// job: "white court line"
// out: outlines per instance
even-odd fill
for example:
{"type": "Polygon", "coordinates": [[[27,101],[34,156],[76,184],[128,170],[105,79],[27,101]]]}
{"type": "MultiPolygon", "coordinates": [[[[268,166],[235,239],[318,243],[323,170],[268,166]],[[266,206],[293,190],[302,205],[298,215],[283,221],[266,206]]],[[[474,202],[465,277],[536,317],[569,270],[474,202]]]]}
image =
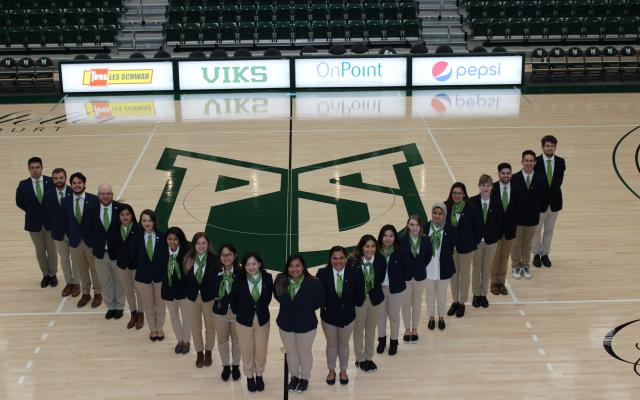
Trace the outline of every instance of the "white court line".
{"type": "Polygon", "coordinates": [[[532,334],[532,339],[534,342],[538,342],[539,340],[538,336],[534,334],[533,336],[532,334]]]}
{"type": "Polygon", "coordinates": [[[66,302],[68,297],[63,297],[60,302],[55,312],[57,314],[59,314],[62,310],[66,302]]]}
{"type": "Polygon", "coordinates": [[[551,363],[546,363],[546,366],[549,371],[554,371],[554,368],[551,363]]]}
{"type": "Polygon", "coordinates": [[[519,304],[518,298],[516,296],[515,292],[511,286],[509,282],[510,281],[505,280],[505,289],[506,287],[512,299],[514,304],[519,304]]]}
{"type": "Polygon", "coordinates": [[[139,155],[130,171],[117,196],[116,195],[116,199],[120,199],[124,192],[129,182],[136,170],[154,136],[158,127],[157,122],[149,136],[139,155]]]}
{"type": "Polygon", "coordinates": [[[519,313],[521,316],[525,316],[525,313],[523,309],[519,309],[519,313]]]}
{"type": "Polygon", "coordinates": [[[48,333],[44,333],[41,337],[41,341],[45,341],[47,339],[48,335],[48,333]]]}
{"type": "Polygon", "coordinates": [[[33,363],[33,361],[31,360],[29,360],[26,365],[25,367],[26,369],[30,369],[32,367],[33,363]]]}
{"type": "Polygon", "coordinates": [[[26,378],[26,376],[22,375],[24,376],[20,376],[17,382],[19,384],[25,383],[24,382],[26,378]]]}
{"type": "Polygon", "coordinates": [[[56,321],[51,320],[49,323],[48,327],[50,328],[54,326],[55,322],[56,321]]]}
{"type": "Polygon", "coordinates": [[[540,355],[540,356],[545,357],[546,355],[546,353],[544,349],[540,348],[539,347],[538,351],[540,355]]]}
{"type": "Polygon", "coordinates": [[[41,348],[39,346],[34,349],[34,354],[38,354],[40,352],[41,348]]]}
{"type": "Polygon", "coordinates": [[[528,329],[532,329],[532,326],[530,322],[528,320],[527,322],[526,320],[525,325],[528,329]]]}

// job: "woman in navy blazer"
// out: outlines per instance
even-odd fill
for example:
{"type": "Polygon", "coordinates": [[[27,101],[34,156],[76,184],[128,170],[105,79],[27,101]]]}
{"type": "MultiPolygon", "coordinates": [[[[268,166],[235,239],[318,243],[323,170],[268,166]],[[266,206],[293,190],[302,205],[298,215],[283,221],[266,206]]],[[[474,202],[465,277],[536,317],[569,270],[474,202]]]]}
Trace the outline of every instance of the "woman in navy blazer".
{"type": "Polygon", "coordinates": [[[401,239],[401,250],[409,260],[410,270],[409,278],[402,308],[402,313],[405,329],[403,340],[406,343],[417,343],[419,338],[417,329],[419,325],[422,311],[422,297],[425,289],[426,269],[426,265],[431,258],[432,254],[431,242],[425,237],[424,232],[422,218],[418,215],[414,214],[409,217],[406,228],[407,232],[401,239]]]}
{"type": "Polygon", "coordinates": [[[131,239],[130,259],[136,270],[135,281],[136,290],[141,299],[142,305],[147,318],[147,322],[150,332],[150,341],[162,341],[164,337],[163,329],[166,312],[165,303],[161,296],[161,286],[163,273],[165,269],[162,262],[167,250],[167,246],[164,234],[157,229],[157,219],[155,214],[152,210],[146,209],[140,215],[141,232],[131,239]]]}
{"type": "Polygon", "coordinates": [[[236,325],[244,373],[247,378],[247,388],[251,392],[264,390],[264,382],[262,376],[265,370],[270,328],[270,318],[269,305],[272,299],[273,287],[272,275],[265,270],[260,255],[254,252],[249,252],[243,256],[241,271],[237,275],[232,287],[230,300],[231,308],[236,317],[236,325]]]}
{"type": "Polygon", "coordinates": [[[231,243],[221,245],[218,250],[218,263],[215,270],[216,274],[215,278],[216,292],[217,294],[213,304],[214,321],[219,352],[223,368],[221,375],[222,381],[228,381],[232,374],[234,382],[239,379],[241,375],[239,368],[241,356],[236,327],[236,318],[230,306],[230,300],[233,283],[240,270],[236,248],[231,243]],[[230,348],[229,341],[232,343],[230,348]]]}
{"type": "Polygon", "coordinates": [[[161,262],[165,269],[162,278],[161,298],[166,302],[169,313],[173,330],[178,341],[174,349],[175,354],[187,354],[190,349],[191,325],[188,319],[187,314],[188,300],[186,300],[186,278],[184,272],[184,258],[190,246],[182,229],[178,227],[171,227],[166,231],[167,252],[163,254],[163,258],[161,262]]]}
{"type": "Polygon", "coordinates": [[[135,279],[136,271],[135,266],[130,260],[131,239],[140,232],[140,227],[136,219],[133,208],[128,204],[121,204],[118,214],[118,218],[120,221],[120,229],[112,235],[116,236],[111,238],[111,243],[116,246],[118,250],[116,263],[119,268],[116,275],[124,291],[129,306],[131,317],[127,325],[127,329],[131,329],[135,326],[139,331],[144,325],[144,314],[140,298],[138,298],[135,288],[135,279]]]}
{"type": "Polygon", "coordinates": [[[354,348],[356,359],[356,366],[366,373],[377,371],[377,367],[373,360],[375,341],[375,333],[384,296],[381,285],[386,275],[386,262],[384,258],[378,251],[378,246],[375,237],[367,234],[360,238],[349,264],[354,266],[362,276],[364,281],[365,302],[356,306],[356,317],[353,334],[354,348]]]}
{"type": "Polygon", "coordinates": [[[447,296],[447,289],[449,285],[449,280],[454,274],[456,270],[453,257],[455,242],[455,232],[451,226],[447,223],[447,206],[443,203],[435,203],[432,207],[432,219],[427,228],[427,233],[434,252],[427,266],[427,277],[426,281],[427,293],[427,311],[429,318],[428,325],[428,329],[432,330],[435,329],[435,308],[437,302],[439,320],[438,323],[439,330],[445,330],[445,325],[444,318],[447,296]]]}
{"type": "Polygon", "coordinates": [[[217,258],[211,248],[210,242],[204,232],[197,232],[193,237],[189,250],[184,259],[186,296],[188,300],[187,306],[188,318],[191,325],[192,337],[197,354],[196,363],[196,368],[208,367],[212,365],[212,350],[214,346],[215,332],[215,327],[213,319],[213,302],[217,294],[215,284],[217,258]],[[205,336],[203,341],[202,330],[203,319],[205,327],[205,336]]]}
{"type": "Polygon", "coordinates": [[[387,267],[385,276],[381,286],[385,297],[379,317],[378,324],[378,341],[377,352],[380,354],[384,352],[386,345],[386,323],[388,318],[390,326],[390,344],[388,354],[394,356],[397,352],[400,322],[400,310],[403,303],[406,287],[406,281],[411,279],[411,267],[405,252],[400,250],[400,243],[396,228],[392,225],[384,225],[381,229],[378,236],[378,246],[380,250],[380,255],[384,258],[387,267]]]}
{"type": "Polygon", "coordinates": [[[275,281],[275,298],[280,304],[278,316],[276,321],[279,327],[279,332],[287,353],[287,360],[291,377],[288,387],[289,391],[303,392],[307,390],[313,362],[312,347],[315,339],[317,326],[316,310],[324,305],[324,292],[321,282],[308,272],[304,259],[298,254],[293,254],[288,257],[284,271],[278,275],[275,281]]]}
{"type": "Polygon", "coordinates": [[[352,266],[347,266],[347,257],[346,250],[341,246],[333,246],[329,252],[329,263],[324,267],[319,269],[316,276],[322,283],[324,291],[325,303],[321,310],[322,327],[327,342],[326,349],[327,366],[329,371],[326,381],[329,385],[335,384],[336,376],[336,359],[340,359],[340,383],[344,385],[349,383],[347,372],[349,356],[349,341],[353,331],[356,314],[356,306],[360,306],[365,300],[363,276],[352,266]]]}
{"type": "Polygon", "coordinates": [[[449,221],[456,232],[456,239],[454,255],[454,260],[456,267],[456,273],[451,279],[452,304],[446,315],[451,316],[455,314],[458,318],[463,317],[465,312],[465,303],[468,298],[471,274],[471,265],[474,253],[481,238],[481,226],[482,222],[478,212],[469,199],[467,193],[466,186],[460,182],[455,182],[451,187],[448,198],[445,202],[449,221]]]}

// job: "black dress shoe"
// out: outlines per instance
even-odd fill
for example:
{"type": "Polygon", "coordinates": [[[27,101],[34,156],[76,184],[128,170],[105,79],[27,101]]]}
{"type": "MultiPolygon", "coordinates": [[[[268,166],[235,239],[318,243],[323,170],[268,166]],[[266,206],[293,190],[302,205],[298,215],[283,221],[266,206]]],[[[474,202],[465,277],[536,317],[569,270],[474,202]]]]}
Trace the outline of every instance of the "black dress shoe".
{"type": "Polygon", "coordinates": [[[189,353],[190,349],[190,344],[188,341],[187,343],[183,343],[181,351],[181,354],[185,354],[189,353]]]}
{"type": "Polygon", "coordinates": [[[369,363],[368,364],[369,370],[370,372],[374,372],[378,370],[377,365],[371,360],[369,360],[365,362],[369,363]]]}
{"type": "Polygon", "coordinates": [[[347,378],[345,379],[339,378],[339,381],[341,385],[347,385],[349,383],[349,379],[347,378]]]}
{"type": "Polygon", "coordinates": [[[481,302],[480,297],[482,296],[473,296],[472,306],[475,308],[477,308],[481,307],[481,302]]]}
{"type": "Polygon", "coordinates": [[[440,331],[444,330],[446,325],[445,326],[445,321],[442,319],[441,318],[438,322],[438,327],[440,331]]]}
{"type": "Polygon", "coordinates": [[[457,318],[460,318],[464,316],[465,312],[465,305],[463,304],[459,304],[458,306],[455,314],[457,318]]]}
{"type": "Polygon", "coordinates": [[[398,340],[395,340],[391,339],[390,342],[388,353],[391,356],[396,354],[397,352],[398,344],[398,340]]]}
{"type": "Polygon", "coordinates": [[[231,367],[229,366],[223,366],[223,369],[221,375],[221,379],[224,381],[228,381],[230,377],[231,373],[231,367]]]}
{"type": "Polygon", "coordinates": [[[288,391],[294,392],[296,391],[300,381],[298,377],[293,376],[291,378],[287,388],[288,388],[288,391]]]}
{"type": "Polygon", "coordinates": [[[58,286],[58,281],[56,275],[49,277],[49,283],[50,287],[54,288],[58,286]]]}
{"type": "Polygon", "coordinates": [[[384,337],[379,337],[378,340],[378,344],[376,350],[378,354],[382,354],[384,351],[386,347],[386,336],[384,337]]]}
{"type": "Polygon", "coordinates": [[[183,343],[182,342],[178,342],[175,347],[174,350],[175,354],[180,354],[182,350],[183,343]]]}
{"type": "Polygon", "coordinates": [[[238,365],[232,365],[231,374],[233,380],[236,381],[240,379],[241,375],[238,365]]]}
{"type": "Polygon", "coordinates": [[[108,310],[105,315],[105,319],[109,320],[110,319],[114,318],[114,310],[108,310]]]}
{"type": "Polygon", "coordinates": [[[43,276],[42,281],[41,279],[40,287],[42,288],[46,288],[50,283],[50,278],[47,276],[43,276]]]}
{"type": "Polygon", "coordinates": [[[300,379],[297,387],[296,392],[301,393],[305,392],[307,390],[309,382],[305,379],[300,379]]]}
{"type": "Polygon", "coordinates": [[[487,297],[485,296],[481,296],[480,301],[482,308],[487,308],[489,307],[489,303],[487,297]]]}
{"type": "Polygon", "coordinates": [[[249,392],[255,392],[256,390],[256,386],[255,379],[253,378],[247,378],[247,388],[249,392]]]}
{"type": "Polygon", "coordinates": [[[533,265],[538,268],[542,267],[541,266],[541,259],[540,255],[535,254],[533,260],[533,265]]]}
{"type": "Polygon", "coordinates": [[[366,361],[364,361],[360,362],[356,361],[356,367],[360,369],[362,372],[367,373],[369,372],[368,367],[368,365],[366,361]]]}
{"type": "Polygon", "coordinates": [[[409,344],[411,341],[411,335],[407,334],[406,333],[403,337],[403,339],[404,343],[405,343],[409,344]]]}
{"type": "Polygon", "coordinates": [[[454,302],[455,303],[452,303],[447,313],[448,316],[452,316],[455,314],[456,314],[458,308],[458,304],[454,302]]]}
{"type": "Polygon", "coordinates": [[[411,344],[417,344],[417,343],[419,340],[419,336],[416,334],[412,334],[411,337],[411,344]]]}
{"type": "Polygon", "coordinates": [[[117,320],[123,317],[124,313],[124,311],[122,310],[113,310],[113,318],[117,320]]]}
{"type": "Polygon", "coordinates": [[[435,328],[435,320],[432,319],[428,321],[428,329],[430,330],[434,330],[435,328]]]}
{"type": "Polygon", "coordinates": [[[541,261],[544,266],[549,268],[550,266],[551,268],[552,264],[548,256],[549,255],[545,255],[541,257],[541,261]]]}
{"type": "Polygon", "coordinates": [[[334,385],[335,385],[336,379],[335,374],[334,377],[331,379],[327,378],[326,381],[327,384],[331,386],[334,385]]]}
{"type": "Polygon", "coordinates": [[[263,391],[265,387],[265,385],[262,376],[256,376],[255,379],[256,390],[259,391],[263,391]]]}
{"type": "Polygon", "coordinates": [[[157,339],[159,341],[163,341],[165,337],[164,335],[162,336],[158,336],[157,339]]]}

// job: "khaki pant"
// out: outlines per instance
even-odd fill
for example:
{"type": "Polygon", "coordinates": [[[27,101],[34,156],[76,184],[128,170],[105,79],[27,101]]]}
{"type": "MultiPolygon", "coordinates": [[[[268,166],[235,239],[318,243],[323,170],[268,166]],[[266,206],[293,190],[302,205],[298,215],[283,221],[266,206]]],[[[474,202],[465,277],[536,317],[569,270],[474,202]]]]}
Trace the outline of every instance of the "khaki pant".
{"type": "Polygon", "coordinates": [[[389,320],[390,330],[390,336],[392,340],[397,340],[399,336],[400,322],[400,312],[402,304],[403,304],[406,290],[399,293],[391,294],[389,291],[389,286],[382,286],[385,299],[381,305],[381,309],[379,314],[378,327],[378,337],[386,337],[386,321],[389,320]]]}
{"type": "Polygon", "coordinates": [[[355,322],[353,322],[343,327],[339,327],[323,322],[321,324],[326,340],[326,349],[327,369],[336,369],[336,360],[339,359],[341,371],[347,371],[350,351],[349,345],[349,341],[354,329],[355,322]]]}
{"type": "Polygon", "coordinates": [[[436,305],[437,303],[438,317],[445,317],[447,290],[449,284],[449,280],[436,280],[426,279],[426,293],[427,313],[429,317],[434,317],[436,305]]]}
{"type": "Polygon", "coordinates": [[[550,250],[554,229],[558,216],[558,212],[552,212],[549,206],[546,211],[540,214],[540,220],[535,233],[532,245],[533,247],[533,253],[541,256],[550,254],[550,250]]]}
{"type": "Polygon", "coordinates": [[[455,303],[463,304],[467,301],[469,292],[471,271],[471,264],[475,251],[465,254],[461,254],[454,250],[453,258],[456,271],[450,279],[451,283],[452,301],[455,303]]]}
{"type": "Polygon", "coordinates": [[[79,278],[82,294],[90,294],[92,286],[94,294],[98,294],[101,293],[101,286],[95,266],[95,259],[92,253],[92,249],[86,245],[82,240],[76,248],[71,247],[70,251],[72,263],[74,269],[73,274],[79,278]]]}
{"type": "Polygon", "coordinates": [[[188,305],[187,309],[188,315],[188,319],[191,324],[192,337],[195,348],[197,352],[201,352],[205,350],[210,351],[214,348],[215,330],[213,312],[212,308],[213,304],[213,300],[208,302],[203,302],[199,294],[195,302],[188,300],[188,305]],[[203,340],[202,329],[203,319],[205,327],[204,342],[203,340]]]}
{"type": "Polygon", "coordinates": [[[502,239],[497,242],[496,249],[492,263],[491,268],[491,284],[504,285],[506,278],[506,274],[508,267],[508,262],[513,242],[513,239],[509,240],[502,239]]]}
{"type": "Polygon", "coordinates": [[[169,311],[172,327],[176,337],[179,342],[189,343],[191,339],[191,325],[188,319],[188,314],[187,309],[189,300],[185,299],[181,299],[182,300],[165,301],[167,307],[169,311]]]}
{"type": "Polygon", "coordinates": [[[79,284],[77,276],[74,276],[72,267],[71,263],[69,242],[67,236],[65,235],[64,239],[60,241],[54,240],[54,244],[57,252],[60,258],[60,263],[63,273],[66,284],[79,284]]]}
{"type": "Polygon", "coordinates": [[[157,283],[153,282],[149,284],[143,283],[136,281],[135,283],[136,291],[140,299],[145,315],[147,323],[151,332],[156,332],[163,331],[166,313],[165,301],[161,297],[161,283],[157,283]]]}
{"type": "Polygon", "coordinates": [[[251,327],[247,327],[236,322],[236,327],[240,348],[244,375],[250,378],[255,376],[253,375],[262,376],[265,369],[267,355],[270,327],[270,321],[261,327],[256,316],[251,327]]]}
{"type": "Polygon", "coordinates": [[[124,310],[125,301],[124,292],[117,277],[119,268],[117,265],[115,260],[111,260],[106,252],[103,259],[95,258],[96,271],[98,275],[101,286],[101,293],[106,305],[109,310],[124,310]]]}
{"type": "Polygon", "coordinates": [[[117,268],[117,277],[120,284],[122,288],[128,304],[130,311],[142,311],[142,306],[140,300],[136,294],[135,287],[135,277],[136,271],[127,269],[117,268]]]}
{"type": "Polygon", "coordinates": [[[356,361],[361,362],[367,360],[372,360],[374,351],[376,336],[376,329],[379,318],[379,314],[382,308],[381,304],[373,306],[368,296],[361,307],[356,307],[356,316],[353,333],[354,351],[356,357],[356,361]]]}
{"type": "Polygon", "coordinates": [[[488,291],[489,281],[491,270],[491,263],[496,252],[497,244],[495,243],[488,245],[482,240],[478,245],[477,249],[474,253],[472,275],[472,290],[474,296],[486,296],[488,291]]]}
{"type": "Polygon", "coordinates": [[[531,259],[532,241],[537,228],[537,226],[522,226],[518,225],[516,228],[516,234],[511,251],[511,256],[512,268],[528,267],[531,259]]]}
{"type": "Polygon", "coordinates": [[[236,319],[230,308],[229,307],[227,314],[223,316],[214,313],[214,322],[220,358],[223,366],[236,365],[240,365],[241,356],[236,326],[237,326],[236,319]],[[231,338],[231,349],[229,344],[231,338]],[[231,354],[231,365],[230,362],[230,352],[231,354]]]}
{"type": "Polygon", "coordinates": [[[299,333],[287,332],[280,329],[279,333],[286,351],[286,355],[289,371],[291,377],[295,376],[301,379],[309,380],[313,364],[313,356],[312,349],[316,334],[317,329],[304,333],[299,333]]]}
{"type": "Polygon", "coordinates": [[[30,237],[34,245],[37,261],[40,269],[44,277],[45,276],[52,277],[56,275],[57,271],[57,254],[55,245],[50,233],[51,232],[43,228],[38,232],[29,232],[30,237]]]}
{"type": "Polygon", "coordinates": [[[405,330],[410,331],[418,328],[420,322],[422,306],[422,298],[425,286],[425,280],[419,281],[413,280],[406,282],[407,288],[405,292],[404,300],[402,306],[402,314],[405,330]]]}

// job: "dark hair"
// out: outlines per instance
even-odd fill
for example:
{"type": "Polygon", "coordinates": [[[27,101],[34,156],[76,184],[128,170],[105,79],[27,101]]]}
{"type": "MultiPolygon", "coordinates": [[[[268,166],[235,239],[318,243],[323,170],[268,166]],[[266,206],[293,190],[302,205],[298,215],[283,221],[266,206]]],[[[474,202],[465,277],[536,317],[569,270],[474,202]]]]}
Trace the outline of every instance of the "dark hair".
{"type": "MultiPolygon", "coordinates": [[[[253,258],[260,264],[259,271],[262,274],[266,273],[263,261],[260,255],[255,251],[249,251],[243,255],[240,267],[239,274],[241,277],[246,278],[247,273],[245,267],[246,264],[250,258],[253,258]]],[[[222,248],[226,246],[221,246],[222,248]]]]}
{"type": "Polygon", "coordinates": [[[194,266],[195,259],[197,252],[195,248],[196,244],[199,239],[203,238],[207,241],[208,245],[207,251],[206,251],[208,260],[211,257],[215,257],[215,253],[213,251],[211,247],[211,243],[209,239],[204,232],[198,232],[194,234],[194,235],[189,246],[189,249],[186,254],[184,258],[184,269],[186,273],[194,266]]]}
{"type": "Polygon", "coordinates": [[[121,213],[126,210],[129,211],[132,216],[132,221],[130,221],[134,224],[138,223],[137,222],[134,210],[133,210],[132,206],[126,203],[122,203],[120,206],[120,209],[118,213],[118,219],[121,213]]]}
{"type": "Polygon", "coordinates": [[[222,250],[226,248],[231,251],[234,255],[234,259],[232,267],[234,275],[240,271],[240,266],[237,251],[234,245],[230,243],[226,243],[218,246],[218,255],[217,259],[218,261],[216,265],[215,272],[217,273],[223,271],[224,267],[221,260],[221,256],[222,250]]]}
{"type": "Polygon", "coordinates": [[[345,256],[345,260],[348,256],[347,255],[346,249],[342,246],[336,245],[337,246],[333,246],[329,251],[329,258],[327,264],[328,267],[332,268],[331,262],[331,258],[334,252],[341,252],[345,256]]]}
{"type": "Polygon", "coordinates": [[[70,184],[76,178],[80,180],[84,183],[86,183],[86,177],[80,172],[75,172],[70,176],[69,180],[70,184]]]}
{"type": "Polygon", "coordinates": [[[535,161],[536,157],[536,153],[532,150],[526,150],[522,152],[522,157],[523,161],[526,155],[531,155],[534,159],[535,161]]]}
{"type": "Polygon", "coordinates": [[[54,170],[53,168],[52,175],[63,173],[65,176],[65,178],[67,174],[65,169],[63,168],[55,168],[54,170]]]}
{"type": "Polygon", "coordinates": [[[301,254],[295,253],[288,256],[286,262],[284,271],[278,274],[274,283],[275,288],[277,297],[287,292],[290,277],[288,273],[288,269],[293,261],[299,260],[302,265],[303,269],[303,275],[305,279],[316,279],[309,272],[305,261],[301,254]]]}
{"type": "Polygon", "coordinates": [[[188,251],[189,243],[184,232],[181,228],[175,226],[171,226],[166,232],[165,239],[171,234],[176,236],[178,240],[179,244],[179,253],[182,254],[188,251]]]}
{"type": "Polygon", "coordinates": [[[544,146],[545,144],[545,143],[549,142],[555,145],[557,145],[557,139],[555,136],[551,135],[545,135],[541,140],[541,145],[544,146]]]}
{"type": "Polygon", "coordinates": [[[506,162],[501,162],[503,163],[498,164],[497,171],[499,172],[503,169],[508,168],[506,169],[512,170],[512,165],[506,162]]]}
{"type": "Polygon", "coordinates": [[[463,200],[465,204],[469,204],[469,198],[467,194],[466,186],[461,182],[455,182],[451,186],[447,200],[446,199],[445,204],[448,208],[450,212],[453,206],[452,191],[457,188],[458,188],[462,189],[463,193],[463,200]]]}
{"type": "Polygon", "coordinates": [[[482,174],[479,179],[479,186],[486,183],[491,184],[493,184],[493,180],[492,180],[491,176],[490,176],[486,174],[482,174]]]}
{"type": "Polygon", "coordinates": [[[39,165],[42,166],[42,159],[39,157],[35,156],[28,159],[28,166],[33,163],[41,164],[39,165]]]}
{"type": "Polygon", "coordinates": [[[380,229],[378,237],[378,248],[381,249],[383,248],[383,241],[384,235],[386,231],[390,231],[393,233],[394,237],[394,241],[393,246],[396,251],[400,248],[400,244],[397,231],[395,227],[394,226],[390,224],[386,224],[380,229]]]}
{"type": "Polygon", "coordinates": [[[366,234],[361,237],[352,254],[352,261],[356,264],[363,254],[363,248],[369,241],[373,241],[376,246],[376,254],[379,250],[378,242],[374,236],[369,234],[366,234]]]}
{"type": "MultiPolygon", "coordinates": [[[[424,232],[424,225],[421,217],[417,214],[411,214],[407,220],[406,226],[407,225],[408,227],[408,223],[412,220],[415,220],[418,224],[420,227],[420,231],[419,235],[422,236],[424,232]]],[[[409,234],[408,228],[407,230],[407,234],[409,234]]]]}
{"type": "Polygon", "coordinates": [[[144,209],[140,214],[140,222],[139,220],[141,232],[144,232],[144,228],[142,225],[142,219],[144,215],[150,216],[149,217],[153,223],[153,231],[157,230],[157,219],[156,215],[154,211],[149,209],[144,209]]]}

